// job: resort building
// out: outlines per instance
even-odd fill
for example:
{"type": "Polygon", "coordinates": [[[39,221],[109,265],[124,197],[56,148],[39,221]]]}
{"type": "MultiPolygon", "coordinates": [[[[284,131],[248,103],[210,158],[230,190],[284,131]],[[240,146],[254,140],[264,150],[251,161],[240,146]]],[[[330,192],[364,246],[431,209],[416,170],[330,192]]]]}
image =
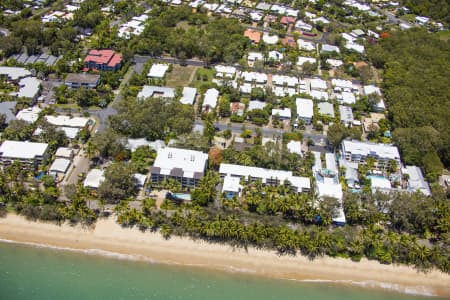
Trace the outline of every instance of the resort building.
{"type": "Polygon", "coordinates": [[[93,49],[95,50],[90,50],[84,61],[85,71],[89,70],[108,71],[117,71],[121,67],[122,59],[121,55],[112,50],[97,50],[93,49]]]}
{"type": "Polygon", "coordinates": [[[396,161],[398,167],[401,165],[400,156],[398,149],[394,146],[385,144],[380,144],[367,142],[363,142],[354,140],[344,140],[341,144],[341,150],[342,156],[345,160],[360,163],[365,163],[368,158],[372,158],[376,160],[376,166],[379,168],[385,168],[390,160],[396,161]]]}
{"type": "Polygon", "coordinates": [[[161,182],[166,179],[173,179],[179,181],[184,188],[194,188],[204,176],[206,170],[208,158],[208,154],[198,151],[182,149],[168,147],[159,150],[154,164],[151,168],[151,181],[153,184],[161,182]]]}
{"type": "Polygon", "coordinates": [[[25,165],[35,167],[43,161],[46,155],[48,147],[48,143],[41,143],[17,141],[5,140],[0,147],[0,161],[2,165],[8,165],[16,161],[20,162],[25,165]]]}
{"type": "Polygon", "coordinates": [[[263,185],[268,185],[277,186],[285,183],[289,184],[292,190],[297,193],[306,192],[310,191],[310,181],[308,177],[303,177],[293,176],[292,171],[275,170],[253,167],[232,164],[228,164],[222,163],[219,169],[220,176],[223,178],[230,177],[242,179],[248,181],[254,182],[260,180],[263,185]]]}
{"type": "Polygon", "coordinates": [[[336,198],[340,206],[337,211],[332,217],[333,222],[339,225],[343,225],[346,223],[346,219],[343,208],[343,192],[342,187],[339,181],[339,177],[337,165],[335,155],[332,153],[325,153],[325,168],[322,167],[321,154],[318,152],[313,152],[315,159],[315,163],[312,168],[315,180],[315,189],[318,201],[324,200],[322,199],[326,197],[336,198]]]}

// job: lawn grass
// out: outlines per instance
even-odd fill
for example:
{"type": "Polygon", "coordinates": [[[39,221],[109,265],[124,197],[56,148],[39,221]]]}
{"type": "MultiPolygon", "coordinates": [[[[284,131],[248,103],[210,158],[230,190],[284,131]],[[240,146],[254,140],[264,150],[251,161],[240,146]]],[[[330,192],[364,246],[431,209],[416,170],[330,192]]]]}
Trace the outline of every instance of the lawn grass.
{"type": "Polygon", "coordinates": [[[214,75],[214,71],[213,69],[203,68],[199,68],[196,73],[194,77],[192,82],[192,86],[198,88],[203,85],[209,83],[211,83],[214,75]]]}
{"type": "Polygon", "coordinates": [[[445,31],[440,31],[437,33],[440,39],[444,41],[448,41],[450,38],[450,30],[443,30],[445,31]]]}
{"type": "Polygon", "coordinates": [[[171,72],[167,74],[166,83],[167,86],[177,88],[175,87],[180,87],[189,86],[196,71],[197,67],[193,66],[185,66],[175,65],[175,63],[172,67],[172,71],[171,72]]]}

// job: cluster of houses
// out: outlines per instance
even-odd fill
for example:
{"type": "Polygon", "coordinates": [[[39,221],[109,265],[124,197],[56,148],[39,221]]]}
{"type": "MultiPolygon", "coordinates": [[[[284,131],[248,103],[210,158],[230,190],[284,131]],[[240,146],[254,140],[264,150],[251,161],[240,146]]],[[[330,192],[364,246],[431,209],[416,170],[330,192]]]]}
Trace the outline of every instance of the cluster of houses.
{"type": "Polygon", "coordinates": [[[12,92],[8,95],[17,98],[22,98],[29,99],[31,103],[34,103],[40,95],[41,85],[41,81],[34,76],[33,77],[31,72],[25,68],[17,67],[6,67],[0,66],[0,75],[3,79],[17,87],[17,91],[12,92]]]}

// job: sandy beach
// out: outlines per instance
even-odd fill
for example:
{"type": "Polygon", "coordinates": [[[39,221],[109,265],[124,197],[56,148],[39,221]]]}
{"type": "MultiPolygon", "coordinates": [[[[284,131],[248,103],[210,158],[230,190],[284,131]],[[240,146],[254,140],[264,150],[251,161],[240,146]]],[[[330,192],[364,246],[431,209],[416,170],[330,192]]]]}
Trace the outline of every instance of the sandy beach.
{"type": "Polygon", "coordinates": [[[247,250],[234,248],[230,246],[217,244],[211,244],[201,241],[194,241],[188,238],[172,237],[167,241],[157,233],[143,233],[137,229],[122,228],[113,218],[99,220],[93,228],[65,225],[60,226],[49,223],[28,221],[24,218],[11,213],[6,218],[0,218],[0,239],[14,241],[20,243],[33,243],[42,245],[80,250],[89,250],[96,249],[130,256],[136,259],[146,260],[161,263],[187,265],[227,271],[241,271],[263,276],[284,279],[311,281],[334,281],[338,283],[363,285],[372,288],[387,288],[406,293],[414,293],[450,297],[450,275],[437,271],[426,273],[419,273],[412,268],[405,266],[382,265],[377,262],[364,260],[358,263],[343,259],[321,258],[311,261],[301,256],[278,256],[275,252],[263,251],[252,248],[247,250]]]}

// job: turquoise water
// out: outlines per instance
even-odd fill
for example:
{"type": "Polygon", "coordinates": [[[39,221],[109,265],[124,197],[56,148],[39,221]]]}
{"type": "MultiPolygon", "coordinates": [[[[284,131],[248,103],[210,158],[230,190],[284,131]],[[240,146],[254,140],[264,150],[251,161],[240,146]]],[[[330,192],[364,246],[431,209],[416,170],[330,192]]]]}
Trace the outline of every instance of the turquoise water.
{"type": "Polygon", "coordinates": [[[132,299],[188,299],[229,300],[302,299],[327,300],[332,299],[341,300],[368,299],[372,300],[391,299],[430,299],[425,297],[419,297],[384,291],[367,289],[353,286],[339,286],[328,283],[309,283],[261,278],[249,274],[209,271],[193,267],[170,266],[126,260],[122,260],[87,254],[15,244],[0,243],[0,299],[5,300],[25,299],[29,300],[40,299],[132,299]]]}
{"type": "Polygon", "coordinates": [[[190,201],[191,200],[191,196],[190,194],[182,193],[173,193],[172,195],[176,198],[187,201],[190,201]]]}

